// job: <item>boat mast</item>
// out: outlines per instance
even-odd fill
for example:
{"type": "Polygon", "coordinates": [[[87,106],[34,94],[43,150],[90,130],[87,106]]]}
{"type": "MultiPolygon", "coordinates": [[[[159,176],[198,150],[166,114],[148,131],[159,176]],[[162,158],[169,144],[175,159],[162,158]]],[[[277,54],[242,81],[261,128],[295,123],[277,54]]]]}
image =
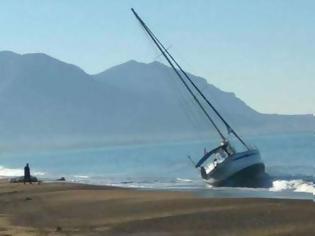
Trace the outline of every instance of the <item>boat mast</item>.
{"type": "Polygon", "coordinates": [[[233,133],[238,140],[249,150],[249,148],[247,144],[244,141],[229,124],[222,116],[218,111],[212,104],[205,96],[192,80],[188,75],[182,68],[168,51],[159,40],[155,37],[153,33],[151,32],[156,39],[157,41],[165,51],[166,53],[180,70],[188,80],[190,83],[197,91],[206,102],[217,115],[219,117],[226,127],[228,133],[233,133]]]}
{"type": "Polygon", "coordinates": [[[200,102],[195,96],[185,82],[182,77],[178,72],[173,64],[174,63],[190,83],[196,90],[206,102],[215,113],[221,120],[223,122],[227,129],[228,133],[233,133],[238,140],[249,150],[249,147],[222,116],[218,111],[212,104],[205,96],[192,80],[188,75],[182,68],[175,59],[168,51],[164,46],[149,28],[138,15],[133,8],[131,10],[137,19],[148,34],[166,59],[176,73],[184,84],[187,89],[188,89],[195,99],[208,118],[209,119],[210,118],[211,122],[219,133],[221,137],[225,140],[225,138],[222,134],[222,133],[214,123],[212,119],[210,117],[209,115],[202,106],[200,102]]]}
{"type": "Polygon", "coordinates": [[[215,123],[196,96],[186,82],[182,76],[178,71],[174,65],[171,60],[167,55],[165,51],[163,50],[164,46],[159,43],[156,38],[152,33],[150,30],[143,21],[134,10],[133,7],[131,10],[137,19],[148,34],[160,51],[165,58],[168,62],[176,74],[184,85],[186,89],[187,89],[194,99],[206,116],[207,118],[217,131],[222,139],[225,140],[227,140],[226,139],[223,134],[219,129],[215,123]]]}

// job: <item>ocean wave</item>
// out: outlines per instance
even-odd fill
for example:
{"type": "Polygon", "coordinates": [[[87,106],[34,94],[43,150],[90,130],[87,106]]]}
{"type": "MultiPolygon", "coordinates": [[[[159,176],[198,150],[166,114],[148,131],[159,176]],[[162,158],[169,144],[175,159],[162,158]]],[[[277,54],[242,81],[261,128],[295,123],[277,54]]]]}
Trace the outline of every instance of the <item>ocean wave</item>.
{"type": "Polygon", "coordinates": [[[298,179],[294,180],[276,180],[272,182],[273,186],[268,190],[277,192],[281,191],[290,190],[296,192],[300,192],[313,193],[311,194],[315,195],[315,185],[313,182],[307,181],[301,179],[298,179]]]}
{"type": "Polygon", "coordinates": [[[90,176],[82,175],[75,175],[72,177],[82,179],[88,179],[89,177],[90,176]]]}
{"type": "MultiPolygon", "coordinates": [[[[4,178],[7,177],[12,177],[23,176],[24,174],[24,169],[10,168],[6,168],[2,166],[0,166],[0,177],[4,178]]],[[[32,172],[32,175],[39,176],[41,176],[45,175],[45,172],[44,172],[34,171],[36,172],[32,172]]]]}
{"type": "Polygon", "coordinates": [[[4,168],[6,167],[0,166],[0,176],[3,177],[14,177],[24,175],[24,170],[22,169],[4,168]]]}
{"type": "Polygon", "coordinates": [[[33,172],[32,175],[39,176],[43,176],[47,174],[44,172],[40,172],[36,171],[38,172],[33,172]]]}
{"type": "Polygon", "coordinates": [[[176,181],[179,182],[191,182],[194,180],[182,178],[176,178],[176,181]]]}

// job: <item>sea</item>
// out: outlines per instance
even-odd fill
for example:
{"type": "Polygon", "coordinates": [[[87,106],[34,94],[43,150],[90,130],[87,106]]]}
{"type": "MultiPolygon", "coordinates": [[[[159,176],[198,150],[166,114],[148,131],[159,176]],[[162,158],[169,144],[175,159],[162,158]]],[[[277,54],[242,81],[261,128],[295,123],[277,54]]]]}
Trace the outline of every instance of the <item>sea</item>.
{"type": "Polygon", "coordinates": [[[63,176],[66,181],[96,185],[106,185],[140,189],[150,191],[155,190],[190,191],[202,197],[225,198],[233,197],[244,198],[274,198],[297,199],[314,199],[315,191],[315,133],[299,133],[297,134],[288,134],[250,137],[245,139],[259,148],[263,160],[266,166],[266,170],[273,180],[271,186],[264,188],[250,188],[216,187],[211,186],[202,181],[199,171],[195,169],[192,162],[186,157],[190,156],[195,162],[203,155],[205,146],[209,150],[214,147],[214,143],[203,140],[134,145],[120,145],[91,148],[79,148],[33,151],[0,152],[0,177],[5,178],[23,175],[23,168],[26,163],[30,164],[32,174],[45,181],[53,181],[63,176]]]}

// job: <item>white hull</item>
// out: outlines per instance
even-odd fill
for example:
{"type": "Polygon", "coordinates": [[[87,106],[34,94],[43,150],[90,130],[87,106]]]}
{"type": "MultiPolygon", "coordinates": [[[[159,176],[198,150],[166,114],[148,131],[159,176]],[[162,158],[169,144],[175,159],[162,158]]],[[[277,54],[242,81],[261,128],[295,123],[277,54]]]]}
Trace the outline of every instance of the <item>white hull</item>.
{"type": "Polygon", "coordinates": [[[202,176],[205,181],[211,185],[216,185],[214,186],[220,185],[224,182],[236,175],[241,174],[247,174],[246,178],[254,178],[263,173],[264,173],[264,165],[262,161],[258,150],[249,150],[241,153],[237,153],[225,159],[222,163],[218,164],[215,168],[208,173],[202,176]]]}

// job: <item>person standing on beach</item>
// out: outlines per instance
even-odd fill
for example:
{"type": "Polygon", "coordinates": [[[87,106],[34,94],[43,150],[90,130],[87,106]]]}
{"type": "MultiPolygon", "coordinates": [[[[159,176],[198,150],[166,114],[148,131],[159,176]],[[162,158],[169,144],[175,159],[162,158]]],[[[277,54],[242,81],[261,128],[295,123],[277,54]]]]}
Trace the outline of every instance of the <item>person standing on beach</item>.
{"type": "Polygon", "coordinates": [[[30,182],[28,183],[32,184],[30,170],[30,169],[28,162],[24,168],[24,185],[26,182],[30,182]]]}

